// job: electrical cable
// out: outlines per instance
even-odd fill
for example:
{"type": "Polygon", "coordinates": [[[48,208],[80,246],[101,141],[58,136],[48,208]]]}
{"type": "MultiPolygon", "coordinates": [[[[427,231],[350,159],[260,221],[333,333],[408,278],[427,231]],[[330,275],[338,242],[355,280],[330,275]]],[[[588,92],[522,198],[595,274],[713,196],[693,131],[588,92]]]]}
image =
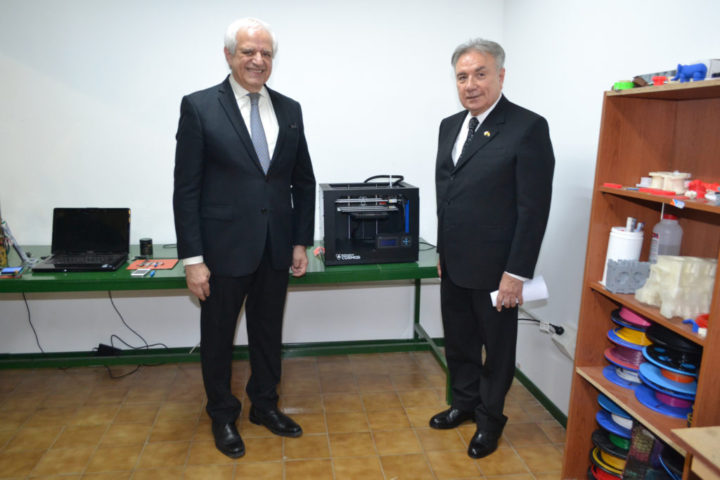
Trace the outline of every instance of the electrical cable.
{"type": "MultiPolygon", "coordinates": [[[[123,324],[132,332],[145,344],[144,346],[136,347],[129,344],[116,334],[111,334],[110,339],[111,347],[116,348],[113,341],[116,339],[123,344],[134,350],[149,349],[156,346],[161,346],[166,349],[170,348],[166,344],[160,343],[148,344],[145,338],[132,328],[130,327],[117,307],[112,296],[112,292],[108,290],[108,295],[112,306],[123,324]]],[[[152,366],[154,365],[139,364],[131,371],[121,375],[114,375],[108,365],[104,365],[111,379],[119,379],[134,374],[143,366],[152,366]]]]}
{"type": "Polygon", "coordinates": [[[420,251],[424,251],[431,250],[438,247],[435,245],[425,241],[419,241],[418,243],[422,245],[427,245],[429,248],[420,249],[420,251]]]}
{"type": "Polygon", "coordinates": [[[24,301],[26,308],[28,316],[28,322],[34,334],[37,345],[41,353],[44,354],[46,353],[40,344],[38,335],[36,330],[32,322],[31,317],[28,301],[26,297],[25,292],[22,292],[22,297],[24,301]]]}
{"type": "MultiPolygon", "coordinates": [[[[546,324],[552,329],[555,334],[560,335],[564,334],[564,327],[560,326],[549,323],[546,324]]],[[[519,317],[517,321],[523,321],[532,322],[540,325],[546,323],[536,319],[529,316],[527,317],[519,317]]]]}
{"type": "Polygon", "coordinates": [[[124,341],[122,338],[115,334],[112,334],[110,338],[111,338],[111,347],[115,347],[113,339],[115,339],[129,348],[135,350],[148,349],[154,347],[161,346],[166,349],[170,348],[166,344],[162,343],[156,343],[138,347],[131,345],[124,341]]]}
{"type": "Polygon", "coordinates": [[[392,185],[396,185],[403,181],[404,180],[404,176],[400,175],[377,175],[369,177],[362,183],[367,183],[371,180],[377,179],[380,178],[386,178],[388,179],[390,184],[392,185]],[[396,179],[397,177],[397,180],[393,180],[396,179]]]}
{"type": "MultiPolygon", "coordinates": [[[[116,335],[111,335],[111,346],[112,344],[112,338],[115,337],[127,346],[133,349],[140,349],[144,348],[149,350],[150,346],[146,340],[136,331],[128,325],[123,316],[120,312],[115,303],[110,290],[108,294],[111,304],[118,315],[122,323],[142,341],[145,345],[145,347],[134,347],[130,345],[121,339],[116,335]]],[[[167,348],[167,346],[164,347],[167,348]]]]}
{"type": "Polygon", "coordinates": [[[112,370],[110,369],[108,365],[103,365],[108,372],[109,375],[111,379],[118,379],[126,377],[135,373],[142,367],[140,366],[148,366],[146,365],[137,365],[136,368],[130,371],[123,374],[117,375],[113,374],[112,370]]]}
{"type": "MultiPolygon", "coordinates": [[[[144,347],[134,347],[115,334],[111,335],[111,346],[115,347],[113,341],[114,338],[130,348],[135,350],[142,349],[148,349],[152,347],[161,346],[165,348],[169,348],[166,344],[160,343],[148,344],[146,340],[136,331],[129,326],[115,304],[110,291],[107,291],[112,305],[124,325],[142,340],[145,345],[144,347]]],[[[37,331],[32,321],[31,314],[29,307],[29,303],[27,298],[25,292],[21,292],[26,309],[28,322],[33,332],[38,348],[42,354],[46,354],[40,343],[37,331]]],[[[128,376],[138,371],[141,366],[148,366],[143,364],[141,365],[137,365],[136,368],[131,371],[121,375],[114,375],[111,370],[107,365],[103,365],[107,370],[111,378],[116,379],[128,376]]],[[[93,350],[97,351],[97,348],[93,350]]]]}

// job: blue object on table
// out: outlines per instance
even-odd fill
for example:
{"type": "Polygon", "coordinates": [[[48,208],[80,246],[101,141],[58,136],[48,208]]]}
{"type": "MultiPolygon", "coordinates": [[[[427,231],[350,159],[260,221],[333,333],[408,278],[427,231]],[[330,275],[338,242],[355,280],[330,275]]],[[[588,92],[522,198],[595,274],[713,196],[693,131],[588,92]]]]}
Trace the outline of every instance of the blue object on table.
{"type": "Polygon", "coordinates": [[[692,331],[695,333],[697,333],[699,329],[699,326],[694,319],[686,319],[681,323],[686,324],[691,324],[692,326],[692,331]]]}

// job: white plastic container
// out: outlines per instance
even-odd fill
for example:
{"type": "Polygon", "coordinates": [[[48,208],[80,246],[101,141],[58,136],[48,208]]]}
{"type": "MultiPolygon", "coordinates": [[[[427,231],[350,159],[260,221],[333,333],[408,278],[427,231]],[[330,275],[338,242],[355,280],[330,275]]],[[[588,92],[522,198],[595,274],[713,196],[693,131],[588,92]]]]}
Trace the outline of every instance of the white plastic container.
{"type": "Polygon", "coordinates": [[[681,246],[683,231],[679,224],[676,216],[671,214],[663,214],[662,220],[653,227],[653,231],[650,248],[649,261],[652,263],[656,263],[658,255],[679,255],[681,246]]]}
{"type": "Polygon", "coordinates": [[[605,285],[607,270],[607,264],[609,260],[639,260],[643,239],[643,231],[627,231],[626,227],[620,226],[611,227],[604,269],[601,284],[605,285]]]}

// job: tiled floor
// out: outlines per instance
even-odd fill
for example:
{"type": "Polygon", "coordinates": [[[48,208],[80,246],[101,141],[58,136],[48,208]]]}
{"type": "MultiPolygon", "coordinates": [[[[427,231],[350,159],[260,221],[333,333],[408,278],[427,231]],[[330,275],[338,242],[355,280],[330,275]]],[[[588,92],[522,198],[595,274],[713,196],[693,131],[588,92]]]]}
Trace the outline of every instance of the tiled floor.
{"type": "MultiPolygon", "coordinates": [[[[284,374],[281,389],[281,408],[302,425],[305,434],[297,439],[280,438],[247,421],[248,403],[243,393],[249,365],[244,360],[235,364],[234,386],[245,407],[238,426],[248,448],[245,457],[232,461],[215,450],[204,406],[204,399],[199,364],[174,364],[142,368],[136,373],[121,379],[111,379],[104,367],[0,371],[0,479],[28,479],[213,479],[294,480],[455,479],[558,480],[565,431],[519,382],[513,385],[505,409],[509,418],[499,450],[485,459],[473,460],[466,455],[466,445],[475,428],[470,424],[446,432],[428,428],[429,417],[444,408],[445,375],[428,352],[293,358],[284,360],[284,374]]],[[[113,367],[113,374],[129,371],[130,367],[113,367]]]]}

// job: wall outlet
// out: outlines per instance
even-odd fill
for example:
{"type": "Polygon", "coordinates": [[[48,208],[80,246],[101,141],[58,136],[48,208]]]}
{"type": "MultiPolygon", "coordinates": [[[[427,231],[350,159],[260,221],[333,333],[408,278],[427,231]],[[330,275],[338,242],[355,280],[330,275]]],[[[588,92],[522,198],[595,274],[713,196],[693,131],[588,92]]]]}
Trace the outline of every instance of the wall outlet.
{"type": "Polygon", "coordinates": [[[562,335],[553,334],[551,338],[558,350],[570,359],[574,361],[574,356],[576,344],[577,328],[572,325],[563,325],[564,331],[562,335]]]}

